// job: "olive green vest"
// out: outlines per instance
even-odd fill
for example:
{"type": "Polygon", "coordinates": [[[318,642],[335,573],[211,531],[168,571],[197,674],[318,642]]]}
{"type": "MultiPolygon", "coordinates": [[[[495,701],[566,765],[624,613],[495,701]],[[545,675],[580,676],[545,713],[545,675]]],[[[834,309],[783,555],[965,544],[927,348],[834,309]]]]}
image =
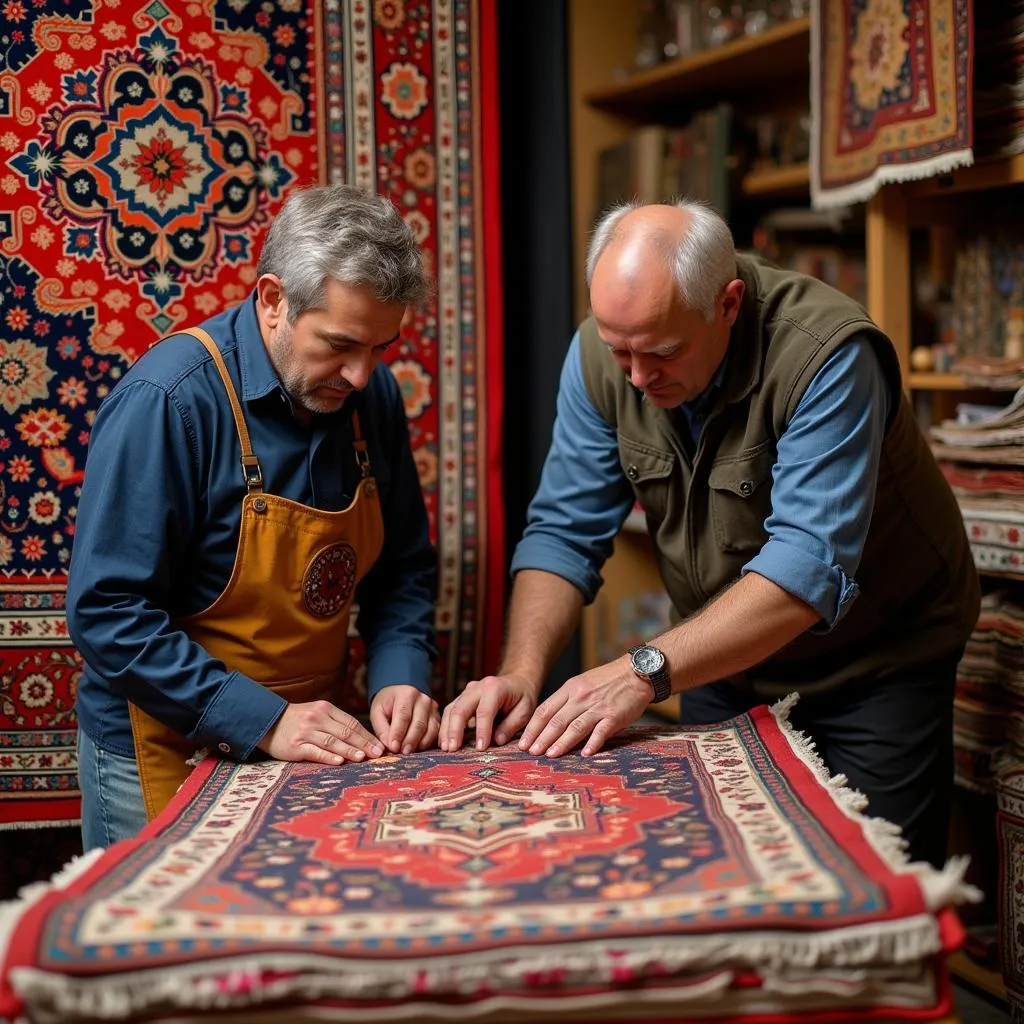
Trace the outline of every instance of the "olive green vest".
{"type": "Polygon", "coordinates": [[[733,581],[768,539],[764,524],[772,508],[772,472],[778,441],[812,378],[837,347],[856,333],[872,340],[896,402],[886,426],[871,524],[856,580],[860,592],[834,630],[811,629],[735,681],[769,697],[796,689],[808,692],[859,677],[892,673],[959,651],[975,625],[979,610],[979,586],[960,512],[902,393],[898,360],[892,345],[857,303],[819,281],[745,256],[738,258],[738,273],[746,285],[740,313],[732,330],[726,374],[691,461],[677,431],[677,414],[649,405],[618,369],[590,318],[579,328],[583,380],[595,408],[617,433],[620,462],[646,515],[661,576],[679,619],[692,614],[733,581]]]}

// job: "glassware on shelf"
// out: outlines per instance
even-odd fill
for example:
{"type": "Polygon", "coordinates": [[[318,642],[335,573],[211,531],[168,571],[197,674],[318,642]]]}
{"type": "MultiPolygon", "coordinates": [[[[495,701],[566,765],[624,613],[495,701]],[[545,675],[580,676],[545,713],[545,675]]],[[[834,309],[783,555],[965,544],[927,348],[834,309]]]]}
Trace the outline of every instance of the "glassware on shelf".
{"type": "Polygon", "coordinates": [[[772,23],[769,0],[746,0],[744,7],[744,35],[753,36],[763,33],[772,23]]]}
{"type": "Polygon", "coordinates": [[[715,48],[726,44],[742,36],[744,31],[745,15],[742,3],[732,2],[728,0],[702,0],[701,15],[701,37],[704,48],[715,48]]]}
{"type": "Polygon", "coordinates": [[[699,4],[698,0],[669,0],[667,8],[668,37],[665,44],[664,52],[667,59],[685,57],[699,51],[701,47],[699,4]]]}
{"type": "Polygon", "coordinates": [[[644,0],[640,10],[637,26],[634,59],[635,67],[639,70],[649,69],[661,63],[664,58],[664,48],[667,35],[665,13],[661,0],[644,0]]]}

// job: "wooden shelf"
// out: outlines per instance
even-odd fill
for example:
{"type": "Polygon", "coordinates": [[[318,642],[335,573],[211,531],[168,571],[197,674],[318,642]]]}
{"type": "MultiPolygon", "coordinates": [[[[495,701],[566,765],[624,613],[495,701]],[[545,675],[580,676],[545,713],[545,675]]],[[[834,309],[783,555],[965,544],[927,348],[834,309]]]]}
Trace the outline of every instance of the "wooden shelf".
{"type": "Polygon", "coordinates": [[[742,194],[749,196],[764,196],[806,194],[809,190],[810,180],[808,163],[785,167],[777,167],[752,170],[743,177],[740,187],[742,194]]]}
{"type": "Polygon", "coordinates": [[[1009,580],[1020,583],[1024,581],[1024,574],[1010,572],[992,569],[988,569],[976,566],[977,573],[981,576],[1009,580]]]}
{"type": "Polygon", "coordinates": [[[745,37],[719,47],[665,63],[631,76],[625,81],[588,94],[585,100],[592,106],[625,116],[647,118],[652,104],[698,98],[704,102],[722,100],[771,88],[777,84],[781,71],[790,79],[809,78],[809,18],[801,18],[777,25],[756,36],[745,37]]]}
{"type": "Polygon", "coordinates": [[[957,978],[985,992],[1003,1003],[1007,1000],[1005,988],[1001,975],[997,972],[985,968],[975,963],[962,952],[958,952],[949,957],[948,964],[951,974],[957,978]]]}
{"type": "Polygon", "coordinates": [[[907,375],[907,388],[911,390],[927,390],[944,391],[967,390],[968,386],[960,375],[951,373],[927,372],[912,372],[907,375]]]}
{"type": "Polygon", "coordinates": [[[948,174],[905,185],[906,194],[913,199],[925,199],[978,191],[1024,183],[1024,154],[1012,157],[981,159],[972,166],[956,170],[948,174]]]}

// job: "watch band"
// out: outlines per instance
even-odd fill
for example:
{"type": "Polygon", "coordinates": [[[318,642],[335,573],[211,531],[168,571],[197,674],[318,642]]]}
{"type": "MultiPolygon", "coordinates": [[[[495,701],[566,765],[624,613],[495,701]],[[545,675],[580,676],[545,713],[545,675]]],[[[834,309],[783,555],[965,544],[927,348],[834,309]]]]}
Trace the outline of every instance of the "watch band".
{"type": "Polygon", "coordinates": [[[671,697],[671,676],[668,668],[667,659],[662,651],[649,644],[640,644],[629,648],[628,653],[630,654],[633,671],[641,678],[645,679],[651,686],[653,691],[652,703],[659,703],[671,697]],[[651,673],[646,673],[637,669],[633,657],[640,648],[649,648],[661,655],[662,662],[660,667],[651,673]]]}

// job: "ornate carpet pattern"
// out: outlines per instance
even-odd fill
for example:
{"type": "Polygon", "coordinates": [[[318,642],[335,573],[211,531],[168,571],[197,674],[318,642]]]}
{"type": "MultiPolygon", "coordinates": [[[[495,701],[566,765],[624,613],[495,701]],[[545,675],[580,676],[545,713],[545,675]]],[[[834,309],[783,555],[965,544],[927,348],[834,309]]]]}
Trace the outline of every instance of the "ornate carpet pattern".
{"type": "Polygon", "coordinates": [[[811,169],[812,202],[818,209],[868,200],[881,185],[937,175],[972,163],[972,69],[973,37],[971,0],[812,0],[811,169]]]}
{"type": "Polygon", "coordinates": [[[804,1021],[841,1006],[859,1018],[939,1017],[949,1006],[940,955],[961,940],[950,904],[965,894],[956,865],[943,872],[903,864],[892,831],[857,814],[857,796],[828,781],[806,743],[789,731],[786,701],[715,727],[631,730],[593,758],[537,759],[514,749],[391,757],[339,769],[272,762],[243,766],[207,759],[169,807],[137,841],[117,844],[64,889],[50,889],[12,925],[0,1009],[72,1013],[102,1017],[106,1006],[131,1007],[132,1015],[222,1007],[305,1007],[351,1019],[474,1015],[511,1008],[535,1021],[592,1005],[635,1014],[637,1005],[674,1003],[716,1017],[799,1008],[804,1021]]]}
{"type": "MultiPolygon", "coordinates": [[[[0,9],[0,360],[0,828],[75,822],[78,810],[73,703],[81,663],[66,634],[64,593],[89,430],[99,404],[134,359],[165,334],[242,300],[255,281],[255,259],[267,225],[290,187],[346,179],[389,195],[412,225],[437,279],[437,297],[418,315],[392,365],[401,384],[438,550],[441,580],[438,696],[449,695],[493,660],[500,637],[503,558],[498,477],[501,388],[495,75],[490,0],[322,3],[318,0],[61,0],[8,0],[0,9]]],[[[342,703],[354,711],[365,707],[358,649],[342,703]]]]}

